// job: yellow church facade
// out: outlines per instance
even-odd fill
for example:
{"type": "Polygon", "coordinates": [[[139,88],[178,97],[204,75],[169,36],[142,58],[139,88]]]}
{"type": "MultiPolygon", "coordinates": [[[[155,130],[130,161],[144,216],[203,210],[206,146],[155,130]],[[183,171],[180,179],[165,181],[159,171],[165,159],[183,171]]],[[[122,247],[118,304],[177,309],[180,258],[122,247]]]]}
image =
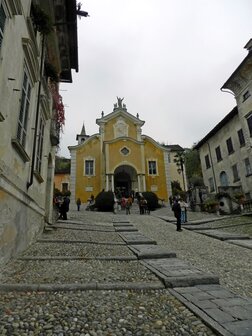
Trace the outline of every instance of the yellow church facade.
{"type": "Polygon", "coordinates": [[[84,125],[81,132],[76,138],[79,143],[75,146],[69,146],[71,157],[70,189],[71,193],[71,203],[74,204],[79,197],[84,204],[92,194],[95,196],[103,190],[108,191],[110,190],[115,191],[119,190],[127,195],[132,191],[136,192],[151,191],[156,193],[158,198],[166,200],[172,195],[171,188],[171,181],[175,180],[180,182],[182,187],[182,176],[178,172],[177,166],[174,162],[174,156],[179,151],[184,149],[178,145],[161,145],[150,137],[146,135],[142,135],[142,127],[145,122],[138,117],[140,115],[134,116],[127,111],[126,105],[122,103],[123,98],[117,98],[118,102],[114,104],[114,108],[112,112],[106,115],[102,112],[101,118],[97,119],[96,122],[99,127],[99,133],[90,136],[86,135],[84,125]]]}

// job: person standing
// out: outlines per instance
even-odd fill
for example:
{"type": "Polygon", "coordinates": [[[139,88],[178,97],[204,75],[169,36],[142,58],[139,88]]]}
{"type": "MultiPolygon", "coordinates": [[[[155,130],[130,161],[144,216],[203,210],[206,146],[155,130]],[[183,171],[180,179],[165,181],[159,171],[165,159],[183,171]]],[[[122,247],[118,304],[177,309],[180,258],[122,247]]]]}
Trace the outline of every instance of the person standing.
{"type": "Polygon", "coordinates": [[[176,200],[174,201],[172,209],[177,220],[177,231],[182,231],[181,226],[181,207],[178,199],[174,199],[176,200]]]}
{"type": "Polygon", "coordinates": [[[80,209],[81,201],[79,197],[76,202],[77,206],[77,210],[80,211],[80,209]]]}
{"type": "Polygon", "coordinates": [[[184,200],[182,200],[180,201],[181,213],[181,223],[183,223],[187,222],[186,209],[188,205],[187,204],[184,200]]]}
{"type": "Polygon", "coordinates": [[[132,198],[133,197],[129,196],[126,202],[125,209],[126,207],[126,215],[130,214],[130,209],[132,205],[132,198]]]}

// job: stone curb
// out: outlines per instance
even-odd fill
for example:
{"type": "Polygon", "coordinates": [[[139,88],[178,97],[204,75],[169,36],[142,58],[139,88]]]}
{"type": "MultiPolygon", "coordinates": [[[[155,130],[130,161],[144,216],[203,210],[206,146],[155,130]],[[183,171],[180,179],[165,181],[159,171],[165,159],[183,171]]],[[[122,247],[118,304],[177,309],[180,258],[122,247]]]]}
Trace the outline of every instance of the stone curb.
{"type": "Polygon", "coordinates": [[[205,313],[200,309],[187,300],[176,291],[176,289],[168,289],[171,294],[175,297],[182,303],[191,311],[201,319],[205,322],[204,323],[217,333],[218,335],[225,336],[232,336],[234,335],[230,333],[219,324],[211,318],[205,313]]]}
{"type": "Polygon", "coordinates": [[[76,283],[70,284],[0,284],[0,292],[19,291],[23,292],[30,291],[43,291],[47,292],[56,291],[76,291],[97,290],[150,290],[165,289],[165,286],[160,282],[145,283],[135,282],[131,283],[127,282],[123,283],[117,282],[119,283],[103,283],[91,282],[93,283],[74,284],[76,283]]]}
{"type": "Polygon", "coordinates": [[[89,244],[106,245],[126,246],[126,243],[124,242],[103,242],[93,241],[75,240],[66,240],[48,239],[39,239],[35,242],[42,243],[60,243],[73,244],[80,243],[89,244]]]}
{"type": "Polygon", "coordinates": [[[136,256],[132,255],[134,256],[118,256],[90,257],[67,256],[57,256],[53,257],[47,256],[27,256],[17,258],[17,260],[21,260],[32,261],[39,260],[43,261],[52,260],[57,260],[61,261],[68,260],[97,260],[116,261],[134,261],[138,260],[136,256]]]}
{"type": "Polygon", "coordinates": [[[114,228],[106,229],[95,228],[91,229],[93,228],[77,227],[70,227],[64,226],[52,225],[51,228],[54,229],[69,230],[73,230],[71,231],[75,230],[91,232],[115,232],[114,228]]]}

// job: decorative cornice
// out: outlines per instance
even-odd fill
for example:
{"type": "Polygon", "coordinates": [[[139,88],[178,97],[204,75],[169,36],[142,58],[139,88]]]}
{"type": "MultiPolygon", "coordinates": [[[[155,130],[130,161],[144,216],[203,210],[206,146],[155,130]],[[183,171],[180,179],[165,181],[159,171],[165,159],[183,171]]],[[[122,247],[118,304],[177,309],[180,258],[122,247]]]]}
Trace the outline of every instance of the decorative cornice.
{"type": "Polygon", "coordinates": [[[233,73],[225,83],[222,87],[221,90],[226,89],[230,90],[237,96],[247,85],[252,78],[252,53],[251,50],[243,61],[233,73]]]}

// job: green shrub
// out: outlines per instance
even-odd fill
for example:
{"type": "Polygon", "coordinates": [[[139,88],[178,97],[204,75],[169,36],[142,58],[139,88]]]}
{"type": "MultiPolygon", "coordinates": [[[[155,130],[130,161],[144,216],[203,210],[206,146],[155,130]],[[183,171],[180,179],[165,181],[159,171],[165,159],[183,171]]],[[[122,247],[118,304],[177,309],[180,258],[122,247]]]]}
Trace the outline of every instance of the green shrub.
{"type": "Polygon", "coordinates": [[[143,197],[147,200],[147,202],[149,210],[153,211],[154,210],[158,208],[160,208],[160,204],[159,204],[157,195],[155,193],[151,192],[142,192],[143,197]]]}
{"type": "Polygon", "coordinates": [[[219,206],[219,202],[215,199],[207,199],[204,203],[204,207],[205,211],[210,212],[208,213],[212,213],[216,212],[219,206]]]}
{"type": "Polygon", "coordinates": [[[96,207],[98,211],[108,212],[113,211],[114,207],[114,195],[112,191],[103,191],[99,193],[95,199],[95,209],[96,207]]]}

